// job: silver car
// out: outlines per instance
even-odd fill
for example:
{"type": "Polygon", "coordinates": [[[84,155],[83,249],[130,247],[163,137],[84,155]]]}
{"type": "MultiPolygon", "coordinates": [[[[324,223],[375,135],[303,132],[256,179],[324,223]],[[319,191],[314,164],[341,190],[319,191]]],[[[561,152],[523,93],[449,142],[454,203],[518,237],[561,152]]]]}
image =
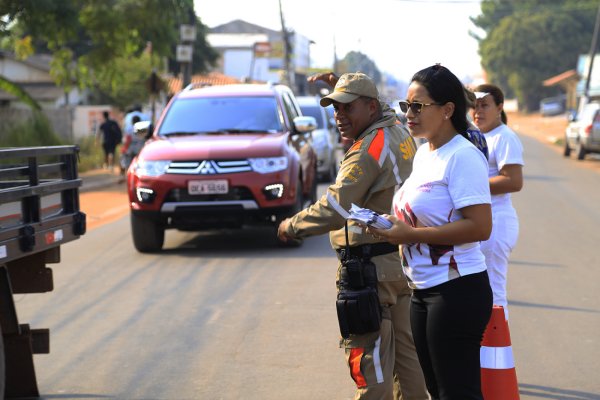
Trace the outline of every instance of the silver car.
{"type": "Polygon", "coordinates": [[[318,128],[312,131],[313,147],[317,155],[317,172],[320,178],[325,181],[334,181],[338,171],[337,152],[339,137],[335,123],[329,116],[325,108],[321,107],[319,103],[319,97],[309,96],[298,96],[297,99],[303,115],[316,118],[318,128]]]}
{"type": "Polygon", "coordinates": [[[600,102],[591,102],[582,106],[577,116],[572,118],[566,129],[565,134],[564,156],[569,157],[573,149],[578,160],[583,160],[587,153],[600,153],[600,102]]]}

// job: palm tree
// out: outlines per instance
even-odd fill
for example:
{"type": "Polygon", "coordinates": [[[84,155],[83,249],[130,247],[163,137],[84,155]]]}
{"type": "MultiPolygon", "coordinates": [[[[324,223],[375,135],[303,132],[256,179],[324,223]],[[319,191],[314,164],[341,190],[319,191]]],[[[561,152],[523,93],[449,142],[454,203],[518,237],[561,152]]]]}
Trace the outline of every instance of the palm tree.
{"type": "Polygon", "coordinates": [[[21,101],[27,105],[35,111],[40,111],[41,107],[37,101],[33,98],[18,84],[11,81],[0,75],[0,89],[17,97],[21,101]]]}

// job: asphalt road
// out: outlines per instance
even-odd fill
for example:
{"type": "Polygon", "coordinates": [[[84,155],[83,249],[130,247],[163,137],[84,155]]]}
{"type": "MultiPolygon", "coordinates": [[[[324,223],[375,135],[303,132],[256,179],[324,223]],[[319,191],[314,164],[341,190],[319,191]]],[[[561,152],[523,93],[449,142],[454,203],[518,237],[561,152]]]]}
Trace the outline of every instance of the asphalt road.
{"type": "MultiPolygon", "coordinates": [[[[265,230],[203,234],[168,232],[165,252],[155,256],[136,253],[131,243],[127,216],[94,228],[79,240],[62,247],[62,262],[54,266],[55,292],[16,296],[19,319],[35,328],[51,328],[51,354],[35,356],[38,383],[44,398],[51,399],[352,399],[353,387],[339,346],[334,304],[335,295],[334,280],[336,264],[326,236],[311,238],[299,249],[277,248],[271,231],[265,230]]],[[[597,160],[579,162],[564,159],[547,145],[523,135],[526,162],[524,190],[513,197],[521,222],[521,236],[512,257],[509,275],[510,325],[521,399],[560,399],[581,400],[600,399],[600,321],[599,266],[600,186],[597,160]]]]}

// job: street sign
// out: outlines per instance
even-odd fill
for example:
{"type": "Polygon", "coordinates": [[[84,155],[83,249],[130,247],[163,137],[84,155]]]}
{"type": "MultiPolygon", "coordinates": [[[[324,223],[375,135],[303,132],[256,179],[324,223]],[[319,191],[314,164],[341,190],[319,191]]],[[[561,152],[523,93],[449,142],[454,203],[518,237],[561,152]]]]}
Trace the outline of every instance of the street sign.
{"type": "Polygon", "coordinates": [[[254,52],[257,57],[268,57],[271,51],[271,44],[268,42],[258,42],[254,43],[254,52]]]}
{"type": "Polygon", "coordinates": [[[196,38],[196,27],[193,25],[180,25],[180,38],[182,42],[194,42],[196,38]]]}
{"type": "Polygon", "coordinates": [[[193,47],[190,45],[177,45],[176,52],[176,61],[179,62],[191,62],[192,60],[193,51],[193,47]]]}

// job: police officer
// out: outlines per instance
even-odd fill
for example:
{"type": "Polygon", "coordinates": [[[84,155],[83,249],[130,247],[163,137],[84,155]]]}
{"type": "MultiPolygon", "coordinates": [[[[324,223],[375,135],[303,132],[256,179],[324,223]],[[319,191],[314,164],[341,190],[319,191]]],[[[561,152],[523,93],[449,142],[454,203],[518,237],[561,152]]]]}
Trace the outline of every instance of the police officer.
{"type": "MultiPolygon", "coordinates": [[[[397,121],[395,113],[384,103],[378,102],[378,91],[373,81],[363,73],[346,73],[338,79],[333,73],[312,76],[309,81],[322,80],[336,86],[331,94],[321,99],[320,104],[324,107],[333,104],[337,126],[342,136],[354,141],[342,161],[336,180],[319,201],[280,224],[277,234],[281,240],[290,240],[329,232],[331,244],[341,260],[346,243],[344,226],[352,203],[379,213],[390,213],[393,195],[412,170],[412,161],[416,148],[414,141],[405,128],[397,121]]],[[[340,346],[345,348],[346,359],[357,388],[355,399],[429,399],[412,338],[409,317],[409,305],[411,293],[401,267],[398,247],[377,240],[352,221],[348,220],[350,255],[369,259],[376,265],[379,301],[382,307],[382,318],[380,331],[341,338],[340,346]]]]}

